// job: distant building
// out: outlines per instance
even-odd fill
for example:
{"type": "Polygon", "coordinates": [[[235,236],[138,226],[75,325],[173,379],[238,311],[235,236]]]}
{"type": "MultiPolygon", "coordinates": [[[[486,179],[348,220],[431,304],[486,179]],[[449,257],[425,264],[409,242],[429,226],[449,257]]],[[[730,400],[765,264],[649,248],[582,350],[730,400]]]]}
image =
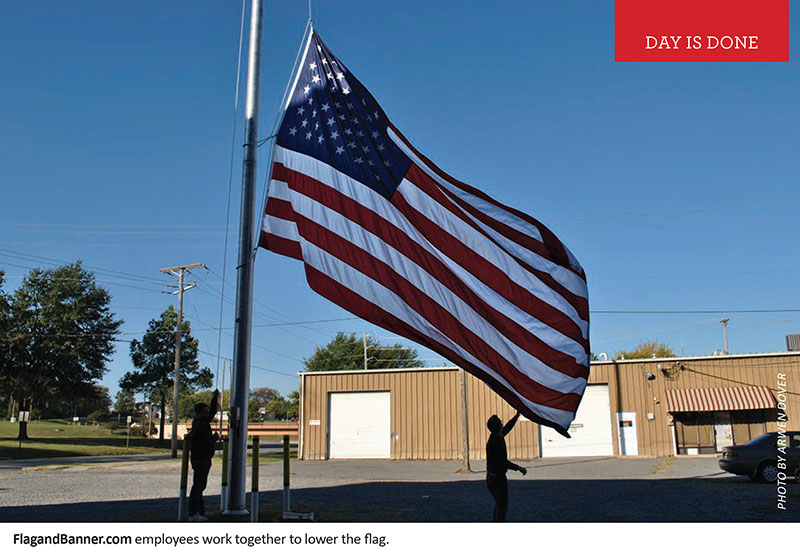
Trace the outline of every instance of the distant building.
{"type": "MultiPolygon", "coordinates": [[[[524,460],[555,456],[662,456],[718,453],[723,446],[746,442],[764,432],[777,430],[778,402],[785,406],[789,429],[800,429],[800,352],[665,358],[592,362],[587,389],[567,439],[549,429],[523,419],[509,436],[510,458],[524,460]]],[[[467,432],[470,459],[484,459],[487,417],[497,413],[504,421],[512,416],[514,410],[476,378],[465,373],[466,425],[462,422],[463,397],[460,388],[462,372],[459,368],[433,368],[354,371],[310,372],[301,374],[300,458],[307,460],[348,458],[421,459],[460,459],[464,428],[467,432]]]]}

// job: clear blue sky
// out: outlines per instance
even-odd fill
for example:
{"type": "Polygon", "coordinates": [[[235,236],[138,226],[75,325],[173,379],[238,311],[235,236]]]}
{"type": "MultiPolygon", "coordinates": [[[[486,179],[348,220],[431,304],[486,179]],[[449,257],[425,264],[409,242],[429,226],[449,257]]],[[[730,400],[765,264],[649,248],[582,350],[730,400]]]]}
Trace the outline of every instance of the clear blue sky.
{"type": "MultiPolygon", "coordinates": [[[[314,1],[316,27],[326,42],[374,94],[395,124],[446,171],[545,221],[568,245],[587,270],[593,311],[800,309],[800,243],[799,226],[800,54],[793,39],[789,63],[614,63],[613,58],[613,2],[460,2],[456,11],[446,3],[341,1],[314,1]]],[[[0,13],[0,249],[62,261],[82,259],[87,267],[123,273],[97,275],[113,294],[113,309],[124,321],[122,341],[141,336],[149,320],[175,301],[159,268],[204,261],[212,271],[193,275],[199,287],[186,293],[186,314],[201,341],[202,364],[216,368],[236,71],[241,4],[237,1],[80,1],[5,2],[0,13]]],[[[726,314],[593,314],[591,332],[593,351],[610,353],[654,338],[668,343],[680,355],[708,354],[723,345],[720,318],[727,315],[732,353],[783,351],[785,333],[800,332],[800,314],[726,314]]],[[[339,330],[376,333],[384,342],[398,341],[362,321],[354,320],[254,329],[252,386],[272,386],[286,393],[296,388],[300,361],[339,330]]],[[[307,288],[300,264],[261,250],[257,257],[255,324],[352,318],[307,288]]],[[[261,137],[269,135],[307,17],[307,3],[266,1],[261,137]]],[[[235,149],[227,275],[234,282],[242,158],[235,149]]],[[[104,382],[116,393],[118,379],[131,367],[127,343],[120,343],[104,382]]],[[[0,252],[10,291],[35,262],[0,252]]],[[[224,304],[221,354],[231,356],[232,305],[224,304]]],[[[259,201],[268,152],[261,150],[259,201]]],[[[428,365],[443,361],[423,348],[428,365]]],[[[242,144],[241,121],[234,142],[242,144]]]]}

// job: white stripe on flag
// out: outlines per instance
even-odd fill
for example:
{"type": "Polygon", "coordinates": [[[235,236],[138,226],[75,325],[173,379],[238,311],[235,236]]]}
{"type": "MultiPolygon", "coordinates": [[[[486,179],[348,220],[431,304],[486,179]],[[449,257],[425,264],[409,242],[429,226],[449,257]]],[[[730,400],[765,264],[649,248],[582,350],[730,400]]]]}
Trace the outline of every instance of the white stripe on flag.
{"type": "MultiPolygon", "coordinates": [[[[588,337],[588,324],[580,318],[574,308],[561,296],[523,268],[514,259],[499,251],[480,234],[464,235],[463,231],[475,231],[447,210],[421,192],[408,181],[404,180],[401,184],[401,196],[408,194],[416,209],[453,234],[474,252],[492,262],[513,281],[543,301],[565,313],[580,329],[584,337],[588,337]]],[[[355,200],[391,222],[411,236],[429,251],[441,259],[446,257],[423,236],[416,229],[389,201],[361,183],[339,172],[323,162],[302,154],[276,146],[274,159],[289,168],[300,172],[334,188],[343,195],[355,200]]],[[[498,293],[492,292],[496,298],[502,298],[498,293]]],[[[538,322],[537,317],[531,317],[538,322]]]]}
{"type": "MultiPolygon", "coordinates": [[[[287,185],[278,181],[273,181],[274,188],[272,196],[277,199],[289,194],[287,198],[292,204],[294,211],[351,242],[388,266],[420,289],[459,320],[464,327],[488,343],[502,356],[520,372],[537,371],[535,380],[546,387],[565,393],[583,393],[586,380],[568,376],[554,369],[507,338],[495,326],[488,322],[457,296],[429,273],[378,237],[324,205],[299,193],[289,190],[287,185]]],[[[580,345],[562,336],[560,351],[571,350],[576,363],[586,356],[580,345]],[[567,340],[573,347],[562,347],[567,340]]],[[[302,241],[300,246],[307,246],[302,241]]]]}
{"type": "MultiPolygon", "coordinates": [[[[470,204],[496,219],[541,241],[541,234],[533,225],[512,215],[500,208],[465,192],[442,177],[417,156],[414,152],[391,128],[387,128],[386,133],[408,157],[432,178],[442,186],[447,188],[455,195],[465,200],[469,197],[470,204]],[[477,203],[472,203],[473,200],[480,201],[480,207],[477,203]],[[531,229],[536,229],[534,237],[531,229]],[[504,217],[499,219],[501,212],[504,217]]],[[[491,230],[491,235],[505,248],[511,253],[535,268],[548,274],[572,293],[584,298],[588,296],[586,284],[583,279],[574,272],[540,256],[528,250],[490,228],[478,222],[478,224],[488,235],[491,230]]],[[[570,257],[571,261],[577,262],[568,250],[564,247],[570,257]]]]}
{"type": "MultiPolygon", "coordinates": [[[[549,346],[574,358],[576,363],[586,365],[586,353],[579,343],[530,315],[497,294],[434,247],[426,247],[427,242],[414,228],[405,231],[411,239],[417,241],[422,247],[429,248],[432,257],[439,259],[474,295],[533,334],[549,346]]],[[[290,190],[287,184],[274,179],[271,184],[271,197],[291,202],[295,210],[318,223],[324,224],[341,236],[346,238],[377,256],[377,248],[386,245],[385,241],[364,230],[354,231],[348,226],[330,226],[336,219],[347,219],[316,201],[290,190]],[[358,241],[365,235],[369,236],[369,247],[358,241]],[[311,210],[303,210],[312,206],[311,210]]],[[[450,296],[457,297],[432,276],[431,280],[450,296]]],[[[367,201],[362,198],[358,202],[368,206],[367,201]]],[[[417,264],[408,260],[409,265],[418,268],[417,264]]],[[[434,291],[426,289],[429,295],[433,295],[434,291]]],[[[405,256],[398,253],[399,257],[407,260],[405,256]]],[[[392,263],[384,259],[386,263],[393,267],[392,263]]],[[[419,272],[428,275],[427,270],[419,272]]],[[[419,286],[416,279],[411,280],[419,286]]],[[[442,298],[435,297],[440,303],[442,298]]],[[[293,236],[286,238],[297,239],[293,236]]],[[[374,196],[384,200],[376,194],[374,196]]]]}
{"type": "Polygon", "coordinates": [[[474,229],[415,186],[411,181],[404,179],[398,189],[401,195],[416,209],[462,242],[474,252],[493,263],[515,282],[532,293],[540,299],[565,313],[580,329],[584,337],[588,337],[588,323],[581,318],[569,302],[521,266],[512,258],[501,252],[480,232],[475,233],[474,229]]]}
{"type": "Polygon", "coordinates": [[[485,371],[523,401],[529,408],[542,417],[561,425],[569,423],[574,415],[570,412],[536,404],[520,395],[503,377],[492,371],[492,369],[468,353],[459,345],[442,334],[425,319],[407,305],[401,298],[378,282],[356,270],[307,241],[301,238],[304,262],[341,285],[360,285],[359,295],[384,309],[407,324],[413,329],[435,340],[485,371]]]}
{"type": "MultiPolygon", "coordinates": [[[[298,232],[296,223],[292,221],[276,218],[267,214],[264,218],[262,226],[262,230],[279,237],[292,241],[299,241],[300,237],[298,232]]],[[[272,185],[277,188],[269,195],[274,198],[288,200],[287,193],[280,190],[288,190],[288,185],[276,181],[272,181],[272,185]]]]}

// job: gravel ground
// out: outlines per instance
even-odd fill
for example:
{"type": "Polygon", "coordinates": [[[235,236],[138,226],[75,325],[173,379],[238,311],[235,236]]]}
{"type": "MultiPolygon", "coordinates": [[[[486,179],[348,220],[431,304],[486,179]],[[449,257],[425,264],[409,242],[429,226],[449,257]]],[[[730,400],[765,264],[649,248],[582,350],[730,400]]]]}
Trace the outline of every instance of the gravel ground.
{"type": "MultiPolygon", "coordinates": [[[[800,484],[788,482],[786,512],[777,508],[777,486],[754,483],[718,470],[715,457],[664,458],[660,459],[604,458],[544,459],[522,464],[530,467],[527,477],[510,471],[510,521],[535,522],[681,522],[800,521],[800,484]]],[[[483,463],[472,463],[473,473],[457,473],[459,462],[409,461],[292,462],[292,509],[314,512],[318,521],[474,522],[491,520],[492,502],[484,483],[483,463]]],[[[181,463],[171,459],[137,457],[123,462],[107,459],[61,461],[47,465],[32,463],[3,463],[0,467],[0,521],[30,522],[99,521],[174,521],[181,463]]],[[[267,522],[281,513],[282,465],[278,460],[261,464],[261,518],[267,522]]],[[[221,467],[216,460],[210,474],[206,502],[218,521],[232,520],[217,514],[221,467]]]]}

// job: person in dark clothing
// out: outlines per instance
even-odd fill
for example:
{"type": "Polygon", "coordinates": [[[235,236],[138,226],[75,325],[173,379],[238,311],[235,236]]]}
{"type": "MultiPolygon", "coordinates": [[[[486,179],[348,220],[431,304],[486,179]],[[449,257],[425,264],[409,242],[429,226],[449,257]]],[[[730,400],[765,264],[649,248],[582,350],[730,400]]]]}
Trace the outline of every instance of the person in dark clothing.
{"type": "Polygon", "coordinates": [[[207,480],[216,446],[217,436],[211,429],[211,422],[217,413],[219,392],[215,389],[210,407],[202,402],[195,405],[195,415],[189,435],[190,439],[190,456],[193,473],[193,480],[189,502],[189,521],[206,521],[203,494],[207,484],[207,480]]]}
{"type": "Polygon", "coordinates": [[[525,475],[528,469],[510,462],[507,457],[507,450],[504,437],[512,430],[520,416],[519,412],[504,425],[498,416],[494,415],[488,419],[487,424],[490,434],[486,448],[487,486],[495,502],[493,521],[498,522],[505,522],[508,510],[508,481],[505,473],[510,469],[518,471],[525,475]]]}

